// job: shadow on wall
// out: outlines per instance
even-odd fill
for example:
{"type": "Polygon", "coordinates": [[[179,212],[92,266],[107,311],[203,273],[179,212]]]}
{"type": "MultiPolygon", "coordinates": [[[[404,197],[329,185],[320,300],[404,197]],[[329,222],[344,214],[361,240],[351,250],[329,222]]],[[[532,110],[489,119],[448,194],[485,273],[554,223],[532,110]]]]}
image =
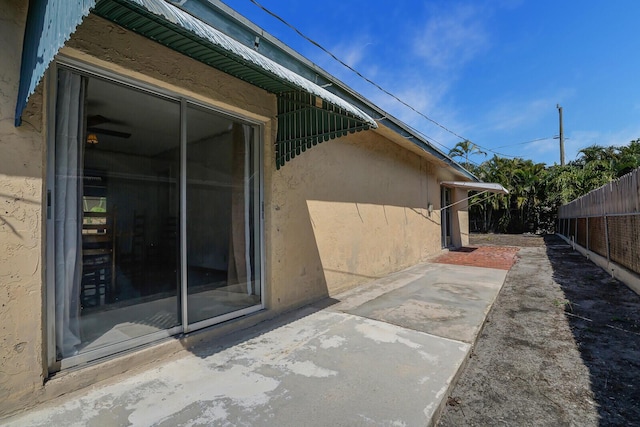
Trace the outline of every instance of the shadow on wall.
{"type": "Polygon", "coordinates": [[[336,292],[373,278],[379,278],[389,273],[421,261],[429,251],[424,246],[428,239],[429,222],[435,224],[434,231],[439,239],[439,223],[420,212],[414,208],[353,202],[339,202],[307,200],[307,208],[313,229],[314,238],[330,292],[336,292]]]}
{"type": "Polygon", "coordinates": [[[17,237],[21,239],[23,238],[22,234],[9,222],[9,218],[11,217],[9,209],[13,209],[9,205],[29,204],[27,205],[40,205],[40,201],[31,200],[20,197],[13,196],[9,194],[0,193],[0,200],[4,200],[5,204],[2,205],[2,209],[4,209],[4,212],[0,212],[0,226],[4,226],[8,227],[11,232],[17,237]]]}
{"type": "MultiPolygon", "coordinates": [[[[14,127],[13,117],[0,117],[0,133],[3,144],[3,150],[0,156],[0,176],[5,175],[2,179],[2,191],[0,195],[0,229],[6,227],[10,233],[19,239],[24,237],[18,229],[25,226],[17,219],[24,216],[25,205],[30,205],[29,210],[36,206],[43,206],[40,199],[43,174],[43,164],[42,159],[43,153],[42,114],[40,108],[42,101],[42,82],[31,97],[23,116],[23,121],[21,127],[14,127]]],[[[12,111],[16,99],[12,96],[8,96],[7,110],[12,111]]],[[[4,100],[0,104],[0,111],[4,100]]]]}
{"type": "Polygon", "coordinates": [[[318,296],[331,294],[412,265],[440,250],[440,189],[438,181],[449,177],[436,177],[437,169],[421,158],[373,132],[364,132],[317,146],[287,164],[274,175],[273,218],[275,258],[271,261],[279,270],[278,279],[291,280],[285,288],[295,288],[297,302],[304,300],[304,294],[318,296]],[[429,213],[427,206],[432,203],[437,209],[429,213]]]}
{"type": "Polygon", "coordinates": [[[557,236],[549,235],[545,237],[548,256],[553,268],[553,278],[561,287],[565,295],[565,313],[581,355],[584,364],[589,370],[592,390],[600,417],[600,425],[634,425],[640,417],[640,362],[638,358],[640,347],[640,297],[625,285],[578,253],[574,251],[557,236]]]}

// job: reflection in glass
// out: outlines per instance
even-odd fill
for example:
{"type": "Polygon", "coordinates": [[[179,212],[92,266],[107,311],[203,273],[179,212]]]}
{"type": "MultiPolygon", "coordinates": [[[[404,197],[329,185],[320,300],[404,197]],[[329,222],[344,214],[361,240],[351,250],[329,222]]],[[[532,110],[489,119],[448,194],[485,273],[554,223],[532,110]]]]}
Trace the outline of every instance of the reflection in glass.
{"type": "MultiPolygon", "coordinates": [[[[60,67],[56,103],[53,201],[53,250],[51,254],[54,264],[56,361],[85,353],[79,360],[89,360],[179,332],[184,313],[179,310],[185,302],[189,325],[228,314],[241,315],[261,305],[259,231],[259,161],[252,127],[208,110],[188,104],[186,116],[182,117],[180,102],[92,76],[88,77],[60,67]],[[180,237],[181,218],[186,222],[186,235],[180,237]],[[186,177],[186,192],[181,194],[179,182],[186,177]],[[187,141],[181,141],[181,129],[185,124],[187,141]],[[182,273],[186,273],[187,283],[181,283],[182,273]],[[186,289],[187,300],[180,300],[186,289]],[[186,159],[180,155],[186,147],[186,159]],[[180,171],[181,162],[187,167],[180,171]],[[184,244],[186,253],[179,251],[184,244]]],[[[212,321],[227,320],[227,316],[212,321]]]]}
{"type": "Polygon", "coordinates": [[[177,226],[180,108],[178,103],[96,78],[86,77],[61,69],[59,73],[58,101],[56,115],[56,183],[55,187],[56,273],[56,343],[58,359],[122,342],[179,325],[177,294],[178,285],[177,226]]]}
{"type": "Polygon", "coordinates": [[[251,127],[190,105],[187,111],[187,187],[186,196],[188,303],[188,318],[190,324],[256,305],[260,303],[260,287],[256,275],[257,269],[256,242],[256,184],[253,172],[255,165],[253,131],[251,127]]]}

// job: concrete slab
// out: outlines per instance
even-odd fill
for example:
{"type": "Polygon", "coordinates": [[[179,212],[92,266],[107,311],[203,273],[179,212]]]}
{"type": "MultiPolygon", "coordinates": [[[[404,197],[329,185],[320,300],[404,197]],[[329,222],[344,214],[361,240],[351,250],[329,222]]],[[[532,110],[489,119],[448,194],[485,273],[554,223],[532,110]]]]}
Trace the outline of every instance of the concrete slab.
{"type": "Polygon", "coordinates": [[[16,426],[157,425],[309,426],[344,425],[426,425],[451,382],[469,349],[469,345],[349,314],[320,311],[279,327],[259,333],[255,337],[204,357],[192,354],[108,386],[91,391],[81,397],[44,409],[32,412],[7,424],[16,426]]]}
{"type": "Polygon", "coordinates": [[[393,282],[377,281],[369,286],[356,289],[342,296],[342,302],[329,309],[336,311],[341,311],[359,316],[386,322],[403,327],[469,343],[473,343],[506,277],[507,270],[437,264],[423,264],[395,274],[393,282]]]}
{"type": "Polygon", "coordinates": [[[507,271],[482,268],[432,264],[422,264],[338,296],[339,303],[329,307],[311,306],[230,336],[221,342],[208,344],[185,352],[183,356],[116,382],[59,399],[6,422],[8,426],[97,425],[171,426],[178,425],[263,426],[336,426],[375,425],[398,426],[429,425],[439,410],[451,384],[468,355],[473,340],[504,280],[507,271]]]}

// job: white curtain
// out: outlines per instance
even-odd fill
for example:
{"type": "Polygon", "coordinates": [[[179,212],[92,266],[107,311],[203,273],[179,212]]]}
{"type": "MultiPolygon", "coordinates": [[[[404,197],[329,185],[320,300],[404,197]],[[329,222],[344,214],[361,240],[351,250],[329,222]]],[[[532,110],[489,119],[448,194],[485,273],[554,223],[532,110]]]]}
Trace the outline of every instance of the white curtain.
{"type": "Polygon", "coordinates": [[[55,184],[54,195],[55,217],[55,294],[56,316],[56,343],[58,355],[62,357],[73,356],[77,351],[77,346],[81,343],[79,319],[80,313],[80,290],[82,271],[82,242],[81,237],[82,217],[83,169],[83,146],[81,140],[84,133],[83,129],[85,81],[82,77],[67,70],[58,69],[58,88],[56,110],[55,155],[55,184]]]}
{"type": "Polygon", "coordinates": [[[251,205],[250,200],[253,195],[249,193],[251,188],[250,183],[252,169],[250,163],[252,129],[250,125],[243,124],[244,148],[244,209],[245,262],[247,286],[247,294],[250,295],[254,294],[251,263],[251,248],[250,211],[251,205]]]}

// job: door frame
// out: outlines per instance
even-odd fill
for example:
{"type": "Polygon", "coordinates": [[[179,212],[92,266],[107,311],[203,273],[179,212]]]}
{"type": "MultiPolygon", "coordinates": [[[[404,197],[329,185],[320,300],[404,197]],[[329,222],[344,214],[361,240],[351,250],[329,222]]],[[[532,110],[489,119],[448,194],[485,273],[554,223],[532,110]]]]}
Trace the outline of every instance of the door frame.
{"type": "Polygon", "coordinates": [[[443,249],[451,247],[452,243],[452,201],[451,203],[452,192],[450,188],[441,186],[441,244],[443,249]]]}
{"type": "Polygon", "coordinates": [[[47,145],[45,183],[46,192],[45,221],[45,290],[46,300],[44,306],[46,323],[45,338],[46,358],[50,374],[98,359],[111,357],[163,339],[184,334],[265,309],[265,264],[264,199],[264,155],[265,123],[237,112],[225,110],[221,108],[173,91],[75,59],[60,55],[50,66],[45,78],[47,98],[47,145]],[[177,310],[181,325],[86,352],[58,360],[56,352],[55,296],[55,238],[54,215],[55,209],[53,196],[55,177],[55,132],[58,67],[63,67],[75,73],[105,80],[159,97],[180,102],[180,171],[179,194],[180,218],[180,278],[177,310]],[[260,287],[260,303],[243,309],[190,324],[187,317],[186,244],[187,246],[186,223],[186,186],[187,182],[186,159],[186,105],[194,105],[251,126],[254,130],[253,143],[255,147],[253,169],[258,182],[252,195],[255,201],[254,216],[256,235],[259,241],[253,255],[257,264],[255,274],[260,287]]]}

